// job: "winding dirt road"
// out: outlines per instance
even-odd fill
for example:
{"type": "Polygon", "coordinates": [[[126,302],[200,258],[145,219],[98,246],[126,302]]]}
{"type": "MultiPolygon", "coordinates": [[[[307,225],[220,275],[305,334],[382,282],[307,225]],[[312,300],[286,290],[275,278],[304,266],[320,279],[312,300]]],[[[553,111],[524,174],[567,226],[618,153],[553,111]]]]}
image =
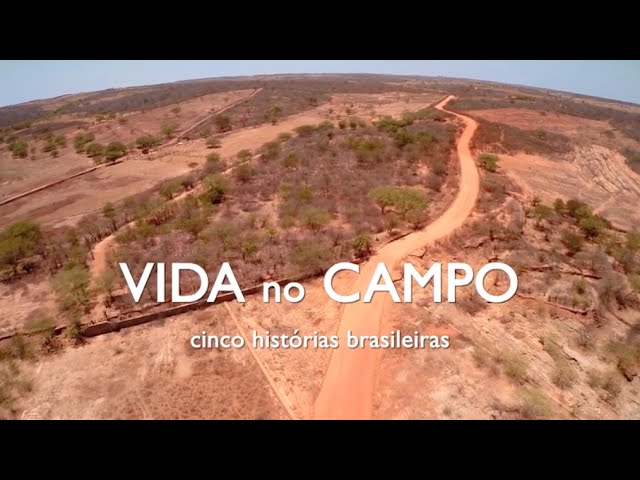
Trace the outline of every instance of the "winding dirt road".
{"type": "MultiPolygon", "coordinates": [[[[376,294],[371,303],[358,302],[344,305],[338,332],[341,347],[334,351],[319,395],[316,401],[314,415],[316,419],[371,419],[377,367],[381,350],[346,348],[346,338],[348,329],[355,335],[381,335],[384,310],[393,304],[388,294],[376,294]]],[[[347,293],[358,291],[364,294],[378,263],[384,263],[392,274],[392,278],[397,278],[401,270],[401,261],[414,251],[448,235],[462,225],[473,209],[479,192],[479,175],[469,145],[478,125],[473,119],[450,111],[465,123],[465,129],[457,143],[457,151],[460,163],[461,179],[458,193],[448,210],[426,228],[386,245],[365,264],[361,265],[360,275],[347,293]]],[[[434,107],[446,112],[444,107],[454,96],[449,96],[434,107]]]]}

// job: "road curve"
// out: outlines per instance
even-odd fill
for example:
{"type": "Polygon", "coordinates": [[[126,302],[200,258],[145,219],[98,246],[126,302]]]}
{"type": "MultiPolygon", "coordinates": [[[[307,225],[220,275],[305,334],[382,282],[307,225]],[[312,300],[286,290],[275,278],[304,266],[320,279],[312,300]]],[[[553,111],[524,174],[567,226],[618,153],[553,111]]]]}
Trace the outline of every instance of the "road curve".
{"type": "MultiPolygon", "coordinates": [[[[338,329],[340,347],[333,351],[329,366],[320,392],[315,402],[314,415],[315,419],[371,419],[376,375],[380,351],[368,348],[362,349],[346,349],[346,338],[348,329],[355,335],[380,335],[384,310],[393,304],[388,294],[376,294],[371,303],[359,303],[345,304],[338,329]]],[[[461,170],[459,190],[452,204],[440,217],[425,228],[386,245],[361,266],[360,274],[349,292],[359,291],[363,296],[378,263],[384,263],[396,279],[401,269],[401,263],[404,258],[416,250],[448,235],[463,224],[474,208],[479,190],[479,174],[469,146],[478,124],[472,118],[449,111],[464,122],[465,128],[457,143],[457,151],[461,170]]],[[[445,112],[444,107],[454,96],[449,96],[434,107],[445,112]]]]}

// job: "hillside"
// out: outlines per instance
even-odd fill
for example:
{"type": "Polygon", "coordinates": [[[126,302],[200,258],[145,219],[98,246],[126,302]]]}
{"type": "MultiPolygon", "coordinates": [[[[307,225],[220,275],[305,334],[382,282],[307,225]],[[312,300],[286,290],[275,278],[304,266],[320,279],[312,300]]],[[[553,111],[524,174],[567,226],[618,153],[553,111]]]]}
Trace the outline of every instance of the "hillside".
{"type": "MultiPolygon", "coordinates": [[[[640,305],[640,218],[640,106],[547,90],[457,79],[366,75],[283,75],[200,80],[71,95],[0,108],[0,229],[0,416],[10,418],[323,418],[362,416],[366,418],[637,418],[640,305]],[[339,274],[334,285],[343,292],[366,283],[375,262],[410,262],[422,273],[434,262],[464,261],[475,266],[499,260],[516,267],[521,285],[516,297],[503,305],[486,305],[467,289],[456,304],[433,304],[430,287],[415,290],[413,304],[374,303],[344,309],[326,297],[319,274],[337,261],[362,261],[363,275],[339,274]],[[266,304],[252,294],[245,305],[227,302],[97,337],[83,336],[89,327],[167,310],[170,304],[157,304],[155,272],[140,304],[133,302],[117,264],[125,261],[137,277],[147,262],[196,262],[214,277],[221,262],[230,262],[243,288],[287,277],[305,277],[306,298],[301,304],[266,304]],[[332,335],[359,319],[369,329],[375,317],[380,332],[395,330],[451,337],[451,348],[442,351],[390,350],[360,357],[323,350],[194,351],[187,341],[201,331],[235,334],[250,331],[332,335]],[[330,387],[354,399],[353,410],[334,410],[330,387]],[[363,386],[334,374],[332,364],[372,380],[363,386]]],[[[505,279],[497,275],[486,280],[489,291],[501,291],[505,279]]],[[[182,294],[196,291],[196,278],[187,276],[180,286],[182,294]]]]}

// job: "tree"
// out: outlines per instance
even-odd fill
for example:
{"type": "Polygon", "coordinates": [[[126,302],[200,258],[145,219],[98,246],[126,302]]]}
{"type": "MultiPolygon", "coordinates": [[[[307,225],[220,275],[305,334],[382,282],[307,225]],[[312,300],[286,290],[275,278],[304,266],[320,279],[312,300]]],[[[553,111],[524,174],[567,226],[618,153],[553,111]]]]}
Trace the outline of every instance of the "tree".
{"type": "Polygon", "coordinates": [[[536,225],[539,226],[543,220],[548,220],[551,216],[552,212],[553,212],[551,208],[539,202],[534,208],[534,215],[537,220],[536,225]]]}
{"type": "Polygon", "coordinates": [[[105,148],[102,144],[94,142],[90,144],[86,147],[85,151],[88,157],[93,158],[95,159],[103,156],[105,152],[105,148]]]}
{"type": "Polygon", "coordinates": [[[396,195],[395,194],[395,187],[387,186],[381,186],[375,188],[369,192],[369,198],[375,202],[381,210],[382,215],[385,215],[386,209],[393,206],[395,202],[396,195]]]}
{"type": "Polygon", "coordinates": [[[118,159],[126,155],[127,151],[126,147],[123,143],[119,142],[112,142],[107,145],[105,153],[105,158],[107,162],[113,162],[118,159]]]}
{"type": "Polygon", "coordinates": [[[87,144],[92,143],[95,139],[95,135],[89,131],[85,133],[80,133],[74,137],[74,146],[76,153],[83,153],[87,144]]]}
{"type": "Polygon", "coordinates": [[[499,159],[497,155],[488,153],[482,153],[478,158],[481,167],[487,171],[492,172],[497,172],[497,166],[499,159]]]}
{"type": "Polygon", "coordinates": [[[15,223],[0,233],[0,267],[11,267],[14,273],[17,273],[20,261],[37,253],[42,249],[42,234],[39,225],[28,221],[24,221],[15,223]]]}
{"type": "Polygon", "coordinates": [[[568,230],[564,230],[561,235],[561,240],[563,244],[568,250],[568,255],[572,256],[581,251],[584,243],[584,239],[579,235],[572,232],[568,230]]]}
{"type": "Polygon", "coordinates": [[[584,212],[585,208],[588,212],[587,206],[582,202],[574,199],[571,199],[566,202],[566,208],[567,214],[571,217],[575,218],[579,218],[578,212],[584,212]]]}
{"type": "Polygon", "coordinates": [[[138,148],[142,149],[146,149],[151,148],[159,144],[160,142],[158,138],[154,136],[146,134],[141,136],[136,139],[136,144],[138,148]]]}
{"type": "Polygon", "coordinates": [[[371,249],[371,237],[365,233],[361,233],[355,237],[353,243],[353,247],[357,258],[365,258],[369,256],[371,249]]]}
{"type": "Polygon", "coordinates": [[[282,112],[282,108],[278,105],[271,105],[265,114],[265,119],[275,125],[277,122],[279,117],[282,112]]]}
{"type": "Polygon", "coordinates": [[[588,239],[593,239],[599,236],[606,227],[605,223],[597,216],[590,216],[579,219],[578,226],[588,239]]]}
{"type": "Polygon", "coordinates": [[[115,283],[116,279],[116,275],[113,269],[107,267],[99,276],[96,280],[95,287],[96,291],[101,294],[105,295],[107,301],[107,305],[111,304],[113,300],[113,290],[115,283]]]}
{"type": "Polygon", "coordinates": [[[86,311],[89,304],[90,298],[88,289],[90,281],[89,272],[84,266],[76,264],[68,264],[56,273],[52,280],[52,286],[57,295],[57,298],[60,309],[67,314],[72,322],[77,322],[86,311]]]}
{"type": "Polygon", "coordinates": [[[173,121],[169,121],[164,123],[161,127],[161,134],[167,138],[171,138],[176,131],[178,130],[179,126],[177,122],[173,121]]]}
{"type": "Polygon", "coordinates": [[[202,197],[205,202],[212,204],[217,204],[222,203],[228,189],[228,183],[226,178],[219,174],[214,174],[207,177],[204,182],[206,190],[202,197]]]}
{"type": "Polygon", "coordinates": [[[226,115],[222,114],[218,115],[214,118],[214,123],[216,127],[219,132],[226,132],[232,129],[232,126],[230,117],[226,115]]]}
{"type": "Polygon", "coordinates": [[[566,207],[564,202],[561,198],[557,198],[554,202],[554,210],[558,213],[562,215],[566,214],[566,207]]]}
{"type": "Polygon", "coordinates": [[[115,207],[112,203],[108,203],[103,206],[102,212],[104,217],[111,221],[112,225],[113,231],[117,230],[116,218],[117,214],[115,207]]]}

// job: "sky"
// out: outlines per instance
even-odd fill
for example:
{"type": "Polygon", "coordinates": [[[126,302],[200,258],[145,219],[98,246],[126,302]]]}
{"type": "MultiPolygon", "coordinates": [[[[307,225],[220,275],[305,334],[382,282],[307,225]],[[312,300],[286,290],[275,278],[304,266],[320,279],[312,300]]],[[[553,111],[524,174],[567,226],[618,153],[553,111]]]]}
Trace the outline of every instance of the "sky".
{"type": "Polygon", "coordinates": [[[632,102],[640,104],[640,61],[586,60],[575,61],[553,60],[490,60],[449,61],[439,60],[209,60],[74,60],[0,61],[0,107],[37,99],[49,98],[65,94],[95,91],[110,88],[145,85],[199,78],[287,73],[376,73],[458,77],[540,87],[632,102]]]}

